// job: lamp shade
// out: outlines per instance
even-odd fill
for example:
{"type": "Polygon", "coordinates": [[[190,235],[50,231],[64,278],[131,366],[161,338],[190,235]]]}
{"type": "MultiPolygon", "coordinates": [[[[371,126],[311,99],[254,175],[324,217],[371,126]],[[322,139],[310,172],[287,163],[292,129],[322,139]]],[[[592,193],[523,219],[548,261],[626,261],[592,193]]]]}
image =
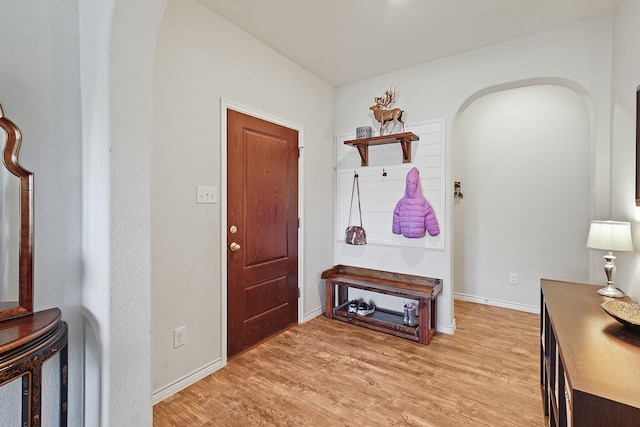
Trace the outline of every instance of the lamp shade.
{"type": "Polygon", "coordinates": [[[631,228],[629,222],[611,221],[592,221],[590,227],[587,243],[587,248],[600,249],[610,251],[633,251],[633,247],[631,235],[631,228]]]}

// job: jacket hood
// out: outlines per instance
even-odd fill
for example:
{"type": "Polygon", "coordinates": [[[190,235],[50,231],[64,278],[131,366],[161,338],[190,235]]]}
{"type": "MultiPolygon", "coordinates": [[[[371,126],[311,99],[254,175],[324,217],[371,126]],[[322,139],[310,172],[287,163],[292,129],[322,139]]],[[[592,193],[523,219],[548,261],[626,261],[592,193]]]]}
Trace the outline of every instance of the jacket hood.
{"type": "Polygon", "coordinates": [[[408,173],[406,177],[406,183],[405,196],[411,198],[415,198],[420,192],[419,170],[414,166],[408,173]]]}

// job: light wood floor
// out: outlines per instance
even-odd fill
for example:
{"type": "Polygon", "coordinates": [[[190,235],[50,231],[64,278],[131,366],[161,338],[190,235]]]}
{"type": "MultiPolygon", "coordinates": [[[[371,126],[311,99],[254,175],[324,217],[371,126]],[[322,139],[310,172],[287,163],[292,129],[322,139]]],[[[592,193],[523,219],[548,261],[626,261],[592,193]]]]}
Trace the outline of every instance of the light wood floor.
{"type": "Polygon", "coordinates": [[[454,335],[437,334],[428,346],[333,320],[321,316],[281,334],[231,361],[219,371],[154,406],[154,426],[358,426],[543,426],[543,419],[539,380],[539,315],[459,301],[455,301],[457,329],[454,335]]]}

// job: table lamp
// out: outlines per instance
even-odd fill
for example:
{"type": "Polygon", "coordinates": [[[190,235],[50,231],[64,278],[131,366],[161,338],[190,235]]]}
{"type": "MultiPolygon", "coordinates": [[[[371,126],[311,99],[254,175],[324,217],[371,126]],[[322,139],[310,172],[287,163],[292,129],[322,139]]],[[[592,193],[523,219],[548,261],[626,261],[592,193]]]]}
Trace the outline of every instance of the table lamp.
{"type": "Polygon", "coordinates": [[[615,257],[611,251],[633,251],[633,246],[631,236],[630,222],[610,221],[594,221],[591,222],[587,243],[587,248],[607,250],[608,254],[604,256],[605,262],[604,270],[607,278],[607,285],[597,291],[598,294],[610,297],[623,297],[625,294],[614,286],[613,278],[616,270],[614,263],[615,257]]]}

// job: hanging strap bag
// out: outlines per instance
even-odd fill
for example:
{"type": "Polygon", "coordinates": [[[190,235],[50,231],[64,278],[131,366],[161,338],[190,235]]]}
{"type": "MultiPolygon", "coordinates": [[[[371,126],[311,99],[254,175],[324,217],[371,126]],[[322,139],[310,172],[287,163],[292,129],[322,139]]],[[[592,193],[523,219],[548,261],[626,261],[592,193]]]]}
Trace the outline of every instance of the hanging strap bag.
{"type": "Polygon", "coordinates": [[[360,201],[359,186],[358,175],[357,172],[354,176],[351,200],[349,212],[348,226],[345,232],[345,243],[353,245],[362,245],[366,244],[366,234],[364,229],[362,226],[362,219],[360,201]],[[351,217],[354,193],[357,193],[358,201],[358,207],[360,222],[359,226],[355,225],[351,225],[351,217]]]}

